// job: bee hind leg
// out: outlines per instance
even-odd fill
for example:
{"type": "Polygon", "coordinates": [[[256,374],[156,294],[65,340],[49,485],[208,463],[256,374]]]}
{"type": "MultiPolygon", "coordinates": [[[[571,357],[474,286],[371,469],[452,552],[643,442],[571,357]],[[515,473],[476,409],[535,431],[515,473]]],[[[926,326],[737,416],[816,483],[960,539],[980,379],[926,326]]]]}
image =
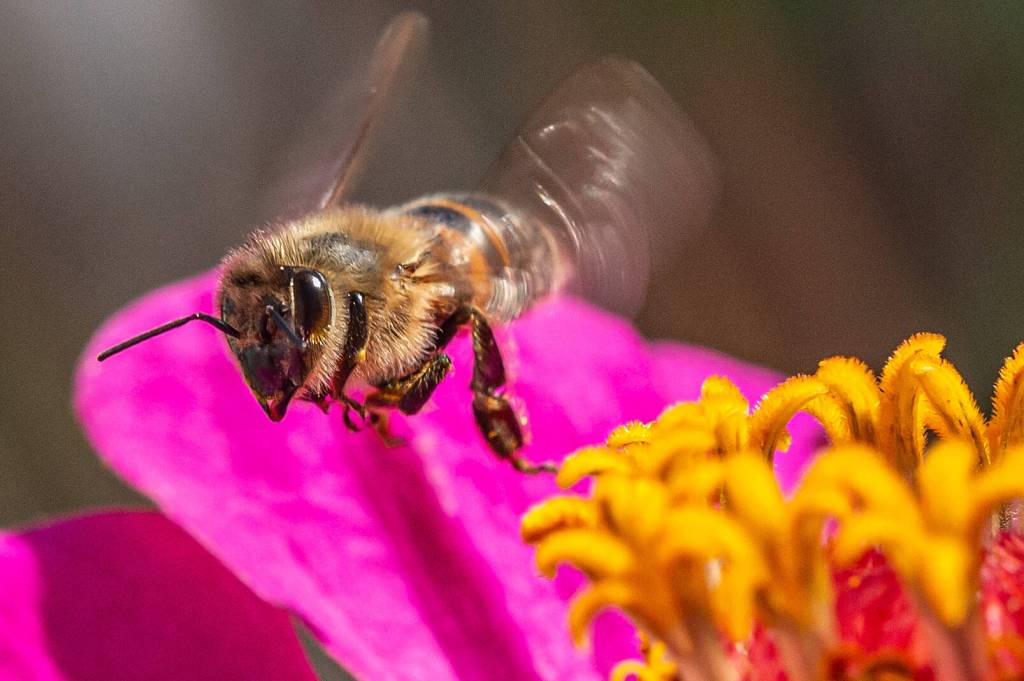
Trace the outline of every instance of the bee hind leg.
{"type": "Polygon", "coordinates": [[[557,466],[550,462],[532,464],[517,456],[516,452],[523,446],[523,435],[518,416],[506,397],[498,392],[506,383],[504,364],[492,331],[483,314],[479,310],[473,309],[468,313],[472,322],[472,338],[474,361],[473,378],[471,386],[473,393],[473,411],[477,425],[491,449],[501,458],[509,461],[517,471],[533,474],[557,472],[557,466]]]}

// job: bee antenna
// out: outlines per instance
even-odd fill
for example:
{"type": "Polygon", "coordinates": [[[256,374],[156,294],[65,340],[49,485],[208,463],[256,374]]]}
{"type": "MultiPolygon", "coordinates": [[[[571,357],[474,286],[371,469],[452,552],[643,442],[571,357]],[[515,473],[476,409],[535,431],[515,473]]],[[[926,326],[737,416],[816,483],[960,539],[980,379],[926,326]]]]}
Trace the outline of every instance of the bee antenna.
{"type": "Polygon", "coordinates": [[[266,305],[266,311],[271,317],[276,325],[283,330],[293,344],[300,349],[304,349],[306,346],[305,342],[300,338],[294,329],[277,309],[270,305],[266,305]]]}
{"type": "Polygon", "coordinates": [[[104,351],[97,356],[97,360],[101,362],[116,354],[147,340],[193,321],[202,321],[211,325],[231,337],[237,338],[242,334],[238,330],[223,320],[204,313],[197,312],[182,318],[164,324],[120,343],[104,351]]]}

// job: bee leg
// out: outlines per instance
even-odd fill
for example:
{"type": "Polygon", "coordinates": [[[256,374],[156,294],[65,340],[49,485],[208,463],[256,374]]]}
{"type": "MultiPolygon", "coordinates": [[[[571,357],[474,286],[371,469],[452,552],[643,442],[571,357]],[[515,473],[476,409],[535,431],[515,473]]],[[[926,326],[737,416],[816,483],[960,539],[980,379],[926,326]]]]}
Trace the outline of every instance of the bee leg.
{"type": "Polygon", "coordinates": [[[307,394],[302,399],[316,405],[323,413],[328,414],[332,403],[329,398],[333,397],[344,405],[343,418],[347,429],[353,432],[359,432],[364,427],[357,424],[352,420],[351,412],[355,411],[362,421],[366,422],[368,414],[364,405],[343,393],[337,394],[333,390],[307,394]]]}
{"type": "Polygon", "coordinates": [[[366,424],[369,414],[369,412],[363,404],[343,393],[339,394],[338,398],[344,405],[343,418],[346,428],[352,432],[360,432],[366,424]],[[363,424],[361,427],[352,420],[351,414],[353,411],[357,413],[363,424]]]}
{"type": "Polygon", "coordinates": [[[438,354],[427,360],[421,367],[404,377],[379,386],[380,390],[367,396],[366,405],[372,407],[396,408],[406,414],[411,415],[420,411],[452,366],[450,357],[444,354],[438,354]]]}
{"type": "Polygon", "coordinates": [[[438,328],[434,344],[434,350],[437,351],[444,349],[462,327],[469,322],[472,316],[472,312],[471,308],[465,307],[460,307],[448,317],[445,320],[438,328]]]}
{"type": "Polygon", "coordinates": [[[366,397],[366,406],[373,408],[368,414],[370,423],[378,430],[385,442],[393,444],[398,441],[388,431],[388,413],[378,410],[384,408],[396,408],[406,414],[414,414],[420,411],[452,366],[449,356],[440,353],[456,334],[470,320],[470,310],[464,307],[456,310],[438,328],[433,346],[434,355],[416,370],[402,378],[378,385],[379,391],[366,397]]]}
{"type": "Polygon", "coordinates": [[[423,407],[437,387],[451,368],[451,360],[447,355],[439,354],[429,359],[418,369],[404,377],[380,385],[378,391],[367,396],[365,406],[370,407],[369,416],[370,422],[390,447],[401,443],[401,439],[394,437],[388,429],[388,414],[381,409],[396,408],[406,414],[415,414],[423,407]]]}
{"type": "Polygon", "coordinates": [[[299,399],[313,403],[322,411],[326,414],[329,413],[330,402],[328,399],[330,393],[323,391],[319,391],[315,393],[310,392],[299,399]]]}
{"type": "Polygon", "coordinates": [[[339,393],[331,389],[308,394],[301,398],[316,405],[322,411],[327,414],[332,403],[329,398],[333,397],[344,405],[343,418],[347,429],[353,432],[359,432],[364,427],[357,424],[352,420],[351,412],[356,412],[365,425],[368,414],[365,406],[358,401],[341,392],[339,393]]]}
{"type": "Polygon", "coordinates": [[[353,291],[347,295],[348,319],[348,329],[340,366],[333,378],[332,395],[345,405],[343,417],[346,426],[350,431],[357,432],[362,429],[352,421],[351,412],[355,411],[365,424],[368,414],[365,405],[344,393],[344,387],[355,368],[364,359],[368,338],[368,318],[363,293],[353,291]]]}
{"type": "Polygon", "coordinates": [[[493,451],[500,457],[509,461],[517,471],[526,473],[557,472],[557,468],[553,463],[532,464],[518,457],[515,452],[523,446],[523,436],[518,416],[508,400],[498,392],[505,385],[506,379],[503,361],[492,331],[484,316],[479,310],[471,309],[469,315],[472,322],[472,336],[474,360],[473,380],[471,386],[473,393],[473,411],[478,427],[493,451]]]}

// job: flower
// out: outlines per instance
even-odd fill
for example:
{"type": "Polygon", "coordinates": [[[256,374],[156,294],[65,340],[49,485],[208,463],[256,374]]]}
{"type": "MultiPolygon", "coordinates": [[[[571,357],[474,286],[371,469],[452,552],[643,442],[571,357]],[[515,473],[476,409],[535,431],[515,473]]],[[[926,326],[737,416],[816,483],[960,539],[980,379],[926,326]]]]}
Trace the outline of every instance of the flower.
{"type": "MultiPolygon", "coordinates": [[[[394,418],[394,430],[406,443],[389,449],[374,432],[349,433],[336,412],[326,416],[310,404],[296,404],[282,423],[270,423],[249,393],[214,329],[187,327],[151,340],[99,366],[94,360],[96,351],[166,320],[212,307],[213,272],[148,295],[109,322],[90,344],[77,376],[76,407],[89,439],[112,468],[155,501],[161,510],[205,546],[263,599],[294,611],[342,664],[359,677],[378,679],[591,679],[605,676],[615,663],[636,653],[636,638],[620,617],[604,616],[595,624],[593,651],[587,656],[575,650],[560,623],[580,575],[565,570],[553,585],[534,575],[529,548],[518,540],[519,517],[533,503],[555,491],[549,476],[523,476],[488,452],[475,428],[469,404],[470,354],[465,338],[451,344],[455,373],[443,382],[426,410],[410,419],[394,418]]],[[[728,373],[747,396],[756,396],[778,380],[775,375],[705,350],[670,344],[646,345],[626,323],[570,298],[539,305],[499,338],[507,359],[514,397],[526,408],[532,439],[523,456],[535,460],[552,459],[603,436],[618,421],[653,418],[665,403],[693,396],[707,372],[728,373]]],[[[794,427],[794,446],[786,462],[793,470],[805,462],[817,439],[819,429],[808,421],[794,427]]]]}
{"type": "Polygon", "coordinates": [[[105,512],[0,535],[0,582],[4,592],[0,604],[0,677],[7,679],[54,681],[81,679],[216,680],[316,681],[286,613],[263,602],[184,532],[154,512],[105,512]]]}
{"type": "Polygon", "coordinates": [[[769,391],[753,411],[733,382],[717,376],[706,379],[698,399],[670,406],[651,423],[630,423],[613,431],[602,446],[585,447],[563,461],[557,482],[568,489],[587,476],[594,479],[588,495],[556,495],[529,509],[520,527],[523,540],[536,546],[535,560],[541,573],[550,576],[564,563],[582,570],[590,582],[572,601],[567,626],[577,640],[584,640],[593,616],[610,606],[623,610],[689,679],[858,678],[888,674],[945,679],[1018,678],[1024,667],[1022,616],[1024,537],[1014,523],[1015,504],[1024,494],[1024,343],[1006,360],[995,390],[992,419],[987,423],[956,369],[940,356],[946,339],[934,334],[916,334],[897,348],[877,380],[864,364],[852,358],[825,359],[813,376],[793,376],[769,391]],[[787,423],[799,409],[812,414],[824,427],[833,445],[817,457],[788,498],[769,468],[777,449],[788,442],[787,423]]]}

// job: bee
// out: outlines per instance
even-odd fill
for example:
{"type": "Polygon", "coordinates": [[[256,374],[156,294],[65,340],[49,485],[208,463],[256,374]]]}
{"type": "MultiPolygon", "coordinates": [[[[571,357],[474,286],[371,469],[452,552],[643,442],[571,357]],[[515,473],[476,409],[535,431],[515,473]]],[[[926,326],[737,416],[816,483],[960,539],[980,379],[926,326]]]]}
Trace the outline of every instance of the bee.
{"type": "Polygon", "coordinates": [[[280,421],[293,399],[314,402],[326,411],[331,402],[344,405],[345,423],[354,430],[353,411],[385,432],[388,409],[416,415],[453,366],[444,348],[466,326],[472,335],[471,408],[488,447],[522,472],[552,470],[550,464],[533,465],[516,455],[524,441],[522,423],[506,392],[507,374],[490,324],[510,322],[546,296],[563,291],[583,292],[616,311],[635,309],[645,292],[652,239],[677,239],[706,218],[710,158],[695,131],[657,82],[637,64],[612,57],[583,67],[561,83],[530,117],[501,154],[476,191],[432,194],[386,210],[344,203],[387,95],[394,89],[402,65],[423,41],[428,22],[411,12],[394,18],[379,40],[368,69],[366,97],[356,130],[309,213],[256,232],[223,259],[215,300],[220,316],[193,313],[129,339],[99,354],[99,361],[191,321],[203,321],[221,330],[252,393],[270,419],[280,421]],[[368,388],[362,402],[348,393],[352,385],[368,388]]]}

